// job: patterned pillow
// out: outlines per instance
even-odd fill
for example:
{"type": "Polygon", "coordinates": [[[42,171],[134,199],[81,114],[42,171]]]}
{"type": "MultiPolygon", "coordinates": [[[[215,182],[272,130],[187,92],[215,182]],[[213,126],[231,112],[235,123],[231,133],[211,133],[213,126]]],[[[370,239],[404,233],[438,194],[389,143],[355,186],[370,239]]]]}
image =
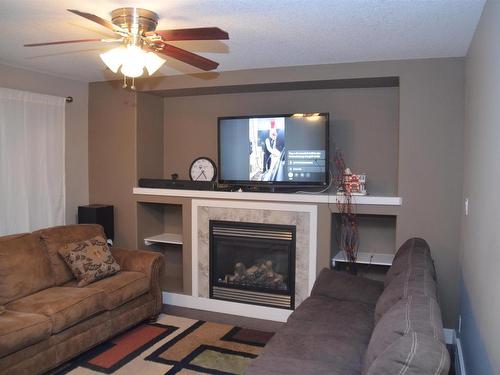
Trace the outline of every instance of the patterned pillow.
{"type": "Polygon", "coordinates": [[[113,257],[104,237],[100,236],[96,236],[89,240],[73,243],[63,245],[58,251],[66,263],[70,268],[78,281],[78,287],[82,287],[96,281],[112,275],[120,271],[120,266],[113,257]]]}

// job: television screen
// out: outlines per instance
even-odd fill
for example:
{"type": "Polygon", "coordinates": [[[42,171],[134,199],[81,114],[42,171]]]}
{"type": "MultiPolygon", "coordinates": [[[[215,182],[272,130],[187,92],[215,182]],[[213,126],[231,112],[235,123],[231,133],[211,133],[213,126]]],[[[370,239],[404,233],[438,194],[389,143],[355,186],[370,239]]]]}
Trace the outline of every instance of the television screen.
{"type": "Polygon", "coordinates": [[[219,118],[218,124],[219,182],[247,185],[266,184],[326,185],[328,181],[328,135],[329,119],[327,113],[315,113],[313,114],[303,114],[233,117],[219,118]]]}

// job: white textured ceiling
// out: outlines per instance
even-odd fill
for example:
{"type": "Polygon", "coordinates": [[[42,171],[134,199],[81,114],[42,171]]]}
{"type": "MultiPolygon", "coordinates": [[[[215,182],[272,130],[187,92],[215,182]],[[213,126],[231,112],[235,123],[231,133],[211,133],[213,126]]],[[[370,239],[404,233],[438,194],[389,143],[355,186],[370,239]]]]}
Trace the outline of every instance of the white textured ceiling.
{"type": "MultiPolygon", "coordinates": [[[[157,0],[137,1],[115,0],[86,1],[66,0],[0,0],[0,62],[82,81],[98,81],[113,77],[100,60],[98,53],[110,48],[109,44],[91,43],[25,48],[22,44],[70,39],[104,37],[113,35],[100,26],[66,11],[71,8],[95,14],[107,19],[114,8],[125,6],[136,6],[154,11],[160,15],[159,29],[217,26],[229,32],[230,41],[178,42],[172,44],[220,62],[219,71],[284,66],[381,60],[465,56],[484,5],[484,0],[157,0]]],[[[161,75],[186,74],[200,71],[185,64],[167,58],[167,62],[160,71],[161,75]]]]}

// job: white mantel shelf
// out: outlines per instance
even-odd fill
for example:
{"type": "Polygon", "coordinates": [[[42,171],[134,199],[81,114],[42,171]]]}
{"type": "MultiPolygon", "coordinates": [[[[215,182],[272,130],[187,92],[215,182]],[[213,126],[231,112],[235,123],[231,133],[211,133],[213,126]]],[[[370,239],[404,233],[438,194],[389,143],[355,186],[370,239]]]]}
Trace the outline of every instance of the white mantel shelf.
{"type": "MultiPolygon", "coordinates": [[[[334,204],[344,198],[340,195],[328,194],[280,193],[239,192],[211,191],[175,189],[164,189],[133,187],[133,194],[138,195],[167,196],[200,199],[218,199],[239,200],[262,201],[287,202],[308,203],[317,203],[334,204]]],[[[353,196],[353,203],[360,205],[402,206],[402,198],[389,196],[368,196],[353,196]]]]}

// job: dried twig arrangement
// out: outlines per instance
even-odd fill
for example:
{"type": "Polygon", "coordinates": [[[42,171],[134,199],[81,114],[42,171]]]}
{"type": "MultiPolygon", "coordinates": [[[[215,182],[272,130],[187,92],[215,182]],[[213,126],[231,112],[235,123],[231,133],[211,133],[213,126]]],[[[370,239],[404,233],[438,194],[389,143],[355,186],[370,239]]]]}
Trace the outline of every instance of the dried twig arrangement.
{"type": "Polygon", "coordinates": [[[335,162],[334,181],[336,185],[338,194],[342,194],[342,197],[338,198],[336,202],[340,220],[338,224],[338,233],[337,237],[339,249],[344,252],[348,262],[350,273],[357,273],[356,261],[359,245],[359,239],[358,224],[354,205],[352,202],[352,194],[350,190],[350,185],[346,183],[346,165],[341,152],[338,149],[335,154],[335,162]]]}

